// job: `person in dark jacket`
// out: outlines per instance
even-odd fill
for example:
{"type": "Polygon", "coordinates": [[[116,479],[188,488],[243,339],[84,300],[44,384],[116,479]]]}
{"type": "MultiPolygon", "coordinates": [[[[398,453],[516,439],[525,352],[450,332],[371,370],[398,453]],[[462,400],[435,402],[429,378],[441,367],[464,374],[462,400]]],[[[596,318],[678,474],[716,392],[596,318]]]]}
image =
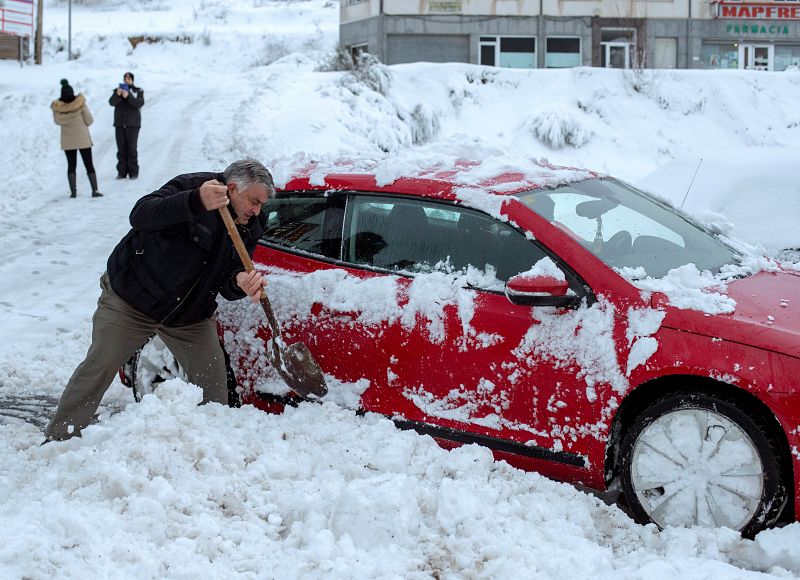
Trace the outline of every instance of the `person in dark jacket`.
{"type": "Polygon", "coordinates": [[[76,96],[73,88],[66,79],[61,79],[61,97],[50,104],[55,124],[61,127],[61,148],[65,152],[68,164],[67,172],[71,198],[75,198],[77,194],[77,156],[79,152],[92,188],[92,197],[103,197],[98,190],[97,178],[92,159],[92,143],[89,127],[93,122],[93,117],[88,107],[84,96],[81,92],[76,96]]]}
{"type": "Polygon", "coordinates": [[[92,343],[83,362],[76,368],[61,397],[54,416],[46,428],[46,441],[63,440],[78,435],[88,425],[119,367],[154,333],[159,335],[186,373],[189,381],[203,388],[203,402],[228,403],[224,354],[218,340],[214,316],[217,294],[233,301],[249,295],[255,302],[260,299],[264,281],[256,271],[246,273],[217,209],[229,205],[250,256],[265,229],[266,219],[261,207],[274,192],[273,180],[268,170],[257,161],[246,159],[232,163],[223,173],[191,173],[177,176],[156,191],[139,199],[130,215],[131,229],[112,251],[100,283],[102,290],[93,319],[92,343]]]}
{"type": "Polygon", "coordinates": [[[113,92],[109,100],[109,104],[115,107],[114,119],[117,147],[117,179],[127,178],[136,179],[139,173],[138,154],[138,137],[141,125],[141,108],[144,104],[144,92],[141,88],[134,85],[134,76],[132,72],[126,72],[123,77],[123,81],[113,92]]]}

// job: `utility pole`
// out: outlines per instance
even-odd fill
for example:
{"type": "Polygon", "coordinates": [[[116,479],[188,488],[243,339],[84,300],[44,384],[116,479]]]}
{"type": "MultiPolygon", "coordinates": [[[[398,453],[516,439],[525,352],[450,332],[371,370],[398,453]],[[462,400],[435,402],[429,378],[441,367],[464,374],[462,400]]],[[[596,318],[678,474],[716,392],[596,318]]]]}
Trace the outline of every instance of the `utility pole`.
{"type": "Polygon", "coordinates": [[[544,0],[539,0],[539,14],[537,20],[537,35],[536,42],[538,46],[535,46],[537,63],[536,64],[536,68],[545,68],[545,50],[546,52],[545,43],[544,23],[544,0]]]}
{"type": "Polygon", "coordinates": [[[71,40],[72,32],[72,0],[69,0],[68,3],[68,60],[72,60],[71,40]]]}
{"type": "Polygon", "coordinates": [[[35,64],[42,65],[42,38],[43,16],[43,6],[44,0],[37,0],[37,22],[34,45],[35,59],[35,64]]]}

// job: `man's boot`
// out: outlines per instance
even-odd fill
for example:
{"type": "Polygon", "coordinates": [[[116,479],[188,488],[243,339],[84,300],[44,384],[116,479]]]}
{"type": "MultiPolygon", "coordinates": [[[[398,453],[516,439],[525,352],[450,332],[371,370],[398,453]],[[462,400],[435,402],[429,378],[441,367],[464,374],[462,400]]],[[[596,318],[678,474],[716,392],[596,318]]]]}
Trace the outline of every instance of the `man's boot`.
{"type": "Polygon", "coordinates": [[[89,173],[88,176],[92,189],[92,197],[101,197],[103,194],[98,191],[97,180],[95,173],[89,173]]]}
{"type": "Polygon", "coordinates": [[[70,198],[75,198],[77,194],[77,190],[76,173],[68,173],[68,179],[70,190],[70,198]]]}

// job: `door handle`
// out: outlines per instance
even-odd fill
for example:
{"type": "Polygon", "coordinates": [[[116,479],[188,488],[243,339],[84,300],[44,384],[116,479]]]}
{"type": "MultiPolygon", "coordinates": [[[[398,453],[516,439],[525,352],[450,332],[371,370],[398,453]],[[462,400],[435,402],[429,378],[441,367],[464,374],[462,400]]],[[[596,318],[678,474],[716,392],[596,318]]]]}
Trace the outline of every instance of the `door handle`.
{"type": "Polygon", "coordinates": [[[313,302],[311,308],[311,316],[319,316],[325,310],[328,318],[348,321],[357,319],[360,315],[359,311],[336,310],[325,306],[319,302],[313,302]]]}

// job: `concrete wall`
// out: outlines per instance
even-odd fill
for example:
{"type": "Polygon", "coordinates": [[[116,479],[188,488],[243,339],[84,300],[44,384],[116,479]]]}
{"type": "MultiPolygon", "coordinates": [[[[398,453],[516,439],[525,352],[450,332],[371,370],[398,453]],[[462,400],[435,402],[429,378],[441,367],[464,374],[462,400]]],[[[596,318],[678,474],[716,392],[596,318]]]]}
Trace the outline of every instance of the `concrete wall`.
{"type": "Polygon", "coordinates": [[[368,44],[367,50],[388,64],[395,64],[388,59],[386,36],[397,34],[422,35],[470,35],[469,62],[475,64],[479,63],[479,39],[481,35],[510,35],[533,36],[537,38],[537,51],[538,67],[544,67],[544,40],[546,36],[562,36],[581,37],[582,64],[589,67],[592,63],[592,31],[590,18],[547,18],[540,19],[536,17],[504,18],[471,17],[458,15],[438,16],[434,19],[421,19],[417,17],[393,16],[376,17],[356,22],[343,23],[340,27],[340,41],[343,46],[351,46],[364,43],[368,44]]]}
{"type": "MultiPolygon", "coordinates": [[[[536,38],[537,67],[545,67],[545,38],[557,36],[579,37],[581,41],[581,61],[584,66],[601,66],[601,28],[606,27],[636,28],[638,52],[645,55],[644,66],[652,66],[655,61],[656,39],[675,39],[676,61],[677,68],[700,68],[703,43],[760,43],[800,46],[800,21],[712,18],[708,3],[698,0],[652,1],[620,0],[630,4],[631,13],[647,14],[641,18],[610,16],[609,12],[621,10],[621,5],[615,0],[479,0],[419,0],[413,3],[406,0],[370,0],[350,5],[342,4],[342,11],[358,8],[363,13],[384,8],[404,9],[411,14],[377,13],[367,18],[341,22],[340,39],[344,46],[367,44],[367,50],[388,64],[393,64],[387,43],[388,35],[410,35],[443,36],[438,39],[425,39],[426,49],[433,55],[452,55],[458,53],[448,44],[462,43],[456,37],[469,36],[469,55],[465,60],[476,65],[479,61],[480,35],[532,36],[536,38]],[[445,7],[458,4],[462,13],[424,13],[433,6],[445,7]],[[498,15],[497,11],[512,9],[517,13],[513,16],[498,15]],[[482,15],[465,13],[466,9],[487,11],[482,15]],[[537,16],[539,3],[544,8],[544,16],[537,16]],[[675,17],[654,16],[674,13],[675,17]]],[[[400,45],[395,37],[393,47],[400,45]]]]}
{"type": "Polygon", "coordinates": [[[343,0],[340,5],[340,22],[344,23],[382,14],[394,16],[413,15],[458,14],[465,16],[536,16],[540,14],[563,17],[595,16],[609,18],[689,18],[691,9],[691,17],[712,18],[708,0],[343,0]]]}

